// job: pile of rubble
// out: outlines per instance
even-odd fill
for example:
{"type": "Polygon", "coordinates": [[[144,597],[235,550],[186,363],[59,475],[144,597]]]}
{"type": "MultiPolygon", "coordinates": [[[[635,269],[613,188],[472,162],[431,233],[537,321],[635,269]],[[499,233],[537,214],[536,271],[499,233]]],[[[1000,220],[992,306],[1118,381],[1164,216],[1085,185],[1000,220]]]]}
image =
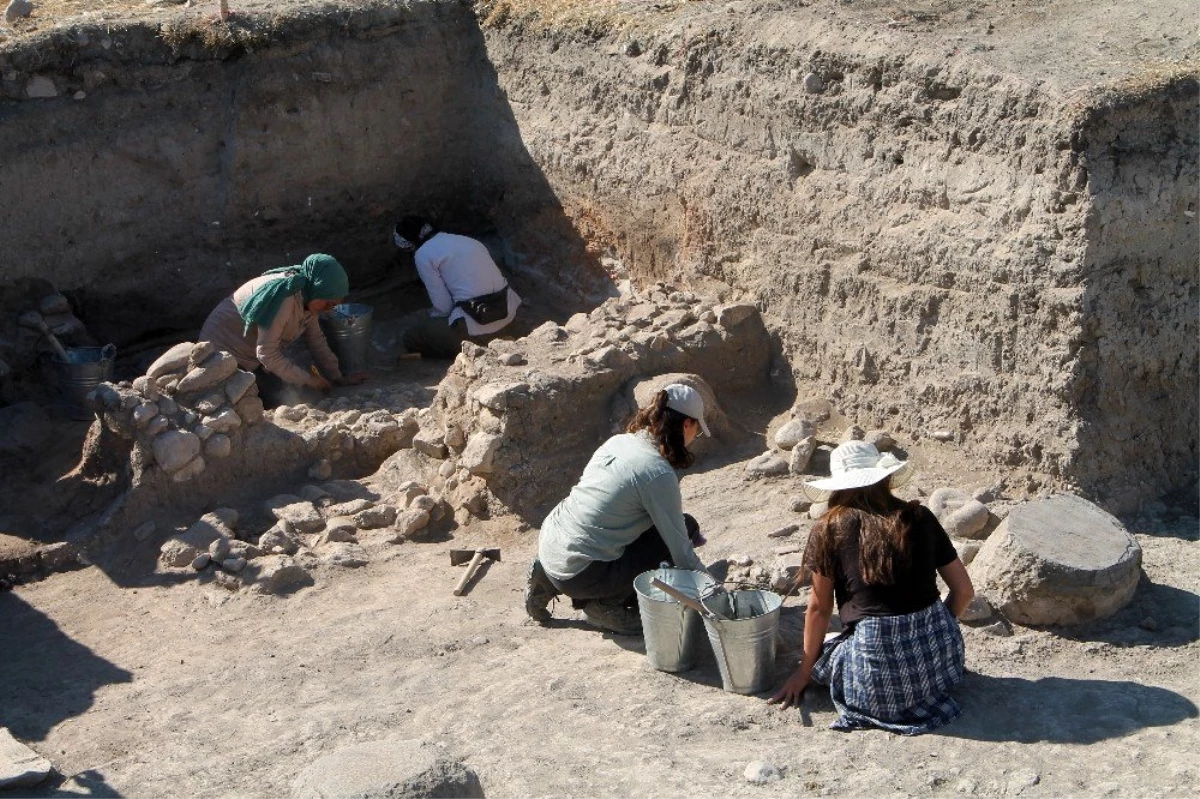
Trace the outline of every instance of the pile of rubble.
{"type": "Polygon", "coordinates": [[[237,510],[223,507],[206,514],[184,530],[171,535],[160,547],[160,563],[167,569],[189,569],[229,590],[248,589],[255,593],[284,594],[313,583],[312,571],[322,565],[354,569],[369,563],[371,551],[410,540],[419,540],[430,525],[447,517],[447,503],[430,495],[427,487],[413,480],[400,484],[395,492],[384,499],[355,481],[334,481],[303,486],[297,494],[276,495],[262,504],[260,515],[272,519],[267,529],[242,522],[237,510]]]}

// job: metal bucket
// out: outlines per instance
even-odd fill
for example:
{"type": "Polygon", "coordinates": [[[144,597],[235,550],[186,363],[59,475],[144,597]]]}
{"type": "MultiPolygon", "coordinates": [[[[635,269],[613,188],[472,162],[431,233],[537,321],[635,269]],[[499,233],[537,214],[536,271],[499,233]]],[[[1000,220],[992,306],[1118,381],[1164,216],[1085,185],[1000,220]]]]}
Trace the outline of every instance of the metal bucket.
{"type": "Polygon", "coordinates": [[[67,363],[56,357],[52,360],[58,389],[71,417],[78,420],[92,419],[94,415],[87,402],[87,395],[104,382],[111,380],[116,351],[115,345],[109,344],[102,347],[79,347],[66,349],[67,363]]]}
{"type": "Polygon", "coordinates": [[[725,620],[705,618],[704,623],[718,663],[724,691],[741,694],[753,694],[768,688],[773,677],[778,625],[782,600],[778,594],[762,590],[737,590],[704,598],[702,602],[706,608],[729,618],[725,620]]]}
{"type": "Polygon", "coordinates": [[[320,323],[334,353],[338,358],[340,371],[345,375],[368,371],[373,308],[369,305],[356,303],[344,303],[336,306],[333,310],[321,315],[320,323]]]}
{"type": "Polygon", "coordinates": [[[668,672],[688,671],[694,665],[698,643],[703,637],[703,622],[696,611],[686,607],[650,584],[656,578],[682,592],[699,597],[708,592],[714,585],[713,579],[703,572],[669,568],[660,568],[643,573],[634,579],[648,660],[655,669],[668,672]]]}

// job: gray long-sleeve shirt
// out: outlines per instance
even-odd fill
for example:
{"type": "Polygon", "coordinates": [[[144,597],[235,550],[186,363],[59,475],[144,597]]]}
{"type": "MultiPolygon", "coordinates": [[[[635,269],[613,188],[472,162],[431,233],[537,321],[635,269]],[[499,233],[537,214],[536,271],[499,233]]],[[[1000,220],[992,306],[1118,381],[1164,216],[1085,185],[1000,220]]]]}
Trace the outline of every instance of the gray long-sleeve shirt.
{"type": "Polygon", "coordinates": [[[673,469],[645,433],[615,435],[596,451],[570,494],[551,511],[542,525],[539,542],[539,559],[547,573],[555,579],[566,580],[579,574],[591,561],[616,561],[628,546],[652,526],[657,529],[678,568],[702,570],[703,566],[688,537],[683,515],[679,481],[673,469]]]}

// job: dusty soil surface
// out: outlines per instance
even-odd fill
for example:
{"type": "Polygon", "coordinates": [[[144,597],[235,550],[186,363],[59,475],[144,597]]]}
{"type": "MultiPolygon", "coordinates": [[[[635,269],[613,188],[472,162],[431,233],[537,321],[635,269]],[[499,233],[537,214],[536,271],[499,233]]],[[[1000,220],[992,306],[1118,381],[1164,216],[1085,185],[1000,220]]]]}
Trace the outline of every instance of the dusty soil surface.
{"type": "MultiPolygon", "coordinates": [[[[1194,760],[1198,735],[1196,519],[1146,520],[1137,536],[1145,551],[1145,577],[1132,604],[1112,619],[1067,631],[1013,628],[1009,637],[966,626],[969,675],[958,694],[966,714],[939,734],[909,740],[877,731],[843,736],[826,730],[834,715],[827,694],[815,692],[803,712],[781,712],[758,698],[724,693],[710,652],[694,670],[677,675],[655,672],[646,665],[641,639],[612,637],[590,629],[561,603],[549,628],[530,625],[521,607],[521,588],[537,534],[481,524],[458,531],[453,541],[380,547],[364,569],[321,572],[315,585],[287,598],[258,597],[197,585],[122,587],[94,566],[0,594],[0,722],[54,763],[57,773],[35,795],[210,796],[280,796],[306,764],[345,745],[383,738],[416,738],[440,743],[478,773],[487,796],[711,796],[813,793],[823,795],[1193,796],[1200,776],[1194,760]],[[447,549],[498,544],[504,553],[461,599],[450,594],[459,571],[449,566],[447,549]],[[764,788],[747,784],[742,770],[758,759],[782,768],[784,781],[764,788]]],[[[787,508],[798,487],[791,478],[749,482],[743,461],[756,451],[711,457],[683,480],[685,502],[711,536],[703,555],[711,563],[739,552],[767,563],[780,540],[765,535],[786,523],[811,524],[787,508]]],[[[959,452],[923,452],[919,488],[972,484],[990,476],[970,473],[959,452]]],[[[777,674],[780,681],[798,655],[804,595],[785,603],[777,674]]]]}

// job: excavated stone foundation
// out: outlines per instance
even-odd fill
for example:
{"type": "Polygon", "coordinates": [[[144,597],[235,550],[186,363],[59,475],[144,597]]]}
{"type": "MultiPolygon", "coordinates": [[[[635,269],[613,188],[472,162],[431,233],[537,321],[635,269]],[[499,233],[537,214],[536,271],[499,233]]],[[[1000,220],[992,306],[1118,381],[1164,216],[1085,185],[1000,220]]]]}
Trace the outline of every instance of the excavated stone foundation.
{"type": "MultiPolygon", "coordinates": [[[[1001,469],[1022,469],[1044,484],[1073,486],[1118,514],[1174,491],[1195,492],[1197,455],[1197,81],[1187,69],[1146,70],[1104,87],[1005,62],[961,38],[943,41],[880,25],[850,9],[757,4],[619,5],[604,16],[551,22],[500,3],[412,2],[309,6],[220,26],[180,14],[163,23],[79,24],[0,47],[0,209],[7,241],[0,325],[0,378],[14,399],[34,380],[35,350],[20,346],[15,317],[46,284],[62,292],[95,337],[128,348],[148,339],[190,340],[209,309],[241,280],[314,251],[334,252],[348,267],[355,287],[393,281],[389,229],[396,213],[429,212],[449,227],[487,238],[524,297],[530,327],[596,307],[626,280],[642,288],[660,279],[722,302],[757,305],[768,330],[734,385],[722,385],[687,356],[664,367],[702,374],[719,396],[754,371],[761,390],[794,390],[798,401],[821,400],[863,428],[887,428],[919,443],[937,432],[1001,469]]],[[[462,374],[451,373],[440,407],[451,418],[462,374]]],[[[608,371],[604,391],[616,391],[634,372],[608,371]]],[[[524,510],[545,498],[513,496],[524,510]]]]}

